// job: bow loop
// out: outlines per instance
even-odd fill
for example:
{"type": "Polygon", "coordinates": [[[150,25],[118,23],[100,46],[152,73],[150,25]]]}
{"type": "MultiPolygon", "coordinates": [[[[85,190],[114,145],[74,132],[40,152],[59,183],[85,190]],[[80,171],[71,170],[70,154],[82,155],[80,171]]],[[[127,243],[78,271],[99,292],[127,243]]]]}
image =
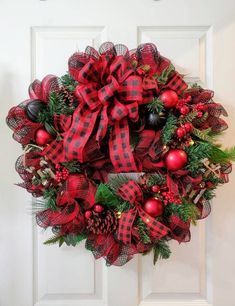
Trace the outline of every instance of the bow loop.
{"type": "Polygon", "coordinates": [[[118,194],[120,195],[122,199],[129,202],[133,205],[134,203],[138,202],[138,203],[143,201],[143,195],[142,191],[140,187],[135,181],[131,180],[129,180],[129,181],[121,186],[118,190],[118,194]]]}
{"type": "Polygon", "coordinates": [[[107,84],[101,88],[98,92],[98,96],[101,103],[105,105],[118,91],[120,86],[118,82],[114,77],[110,75],[107,79],[108,84],[107,84]]]}

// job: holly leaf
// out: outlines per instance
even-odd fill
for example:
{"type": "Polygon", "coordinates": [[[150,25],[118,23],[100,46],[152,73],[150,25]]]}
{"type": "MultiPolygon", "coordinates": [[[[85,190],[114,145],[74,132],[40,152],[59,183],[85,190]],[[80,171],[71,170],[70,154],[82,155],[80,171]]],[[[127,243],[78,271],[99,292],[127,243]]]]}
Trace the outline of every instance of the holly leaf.
{"type": "Polygon", "coordinates": [[[96,202],[101,203],[104,205],[111,207],[115,207],[119,204],[119,200],[118,199],[109,188],[106,184],[100,184],[97,189],[95,197],[96,201],[96,202]]]}

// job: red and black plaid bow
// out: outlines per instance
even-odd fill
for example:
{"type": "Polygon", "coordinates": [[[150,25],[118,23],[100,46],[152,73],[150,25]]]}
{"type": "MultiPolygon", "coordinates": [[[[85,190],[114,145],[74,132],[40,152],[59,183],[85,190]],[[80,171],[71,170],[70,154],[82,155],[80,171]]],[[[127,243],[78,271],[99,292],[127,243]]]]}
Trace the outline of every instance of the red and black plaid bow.
{"type": "MultiPolygon", "coordinates": [[[[108,124],[113,126],[109,142],[110,158],[117,172],[125,172],[138,171],[133,158],[129,141],[129,130],[127,117],[134,121],[138,120],[138,104],[142,102],[142,81],[140,76],[134,75],[134,70],[129,62],[122,56],[114,56],[106,54],[102,54],[97,60],[90,58],[88,62],[81,68],[77,70],[69,65],[70,72],[79,83],[75,93],[81,102],[73,116],[73,121],[70,129],[65,135],[64,140],[65,160],[75,160],[84,161],[83,150],[94,129],[96,122],[98,123],[98,128],[96,134],[96,141],[101,141],[107,133],[108,124]]],[[[73,62],[78,55],[76,53],[69,62],[73,62]]]]}
{"type": "Polygon", "coordinates": [[[118,192],[122,199],[131,203],[134,207],[127,212],[123,212],[119,221],[118,238],[121,241],[126,244],[131,244],[132,229],[134,221],[137,215],[140,217],[147,226],[151,236],[154,239],[160,239],[165,236],[171,230],[160,222],[150,216],[142,209],[141,204],[143,201],[143,194],[141,188],[135,181],[131,180],[121,186],[118,190],[118,192]]]}

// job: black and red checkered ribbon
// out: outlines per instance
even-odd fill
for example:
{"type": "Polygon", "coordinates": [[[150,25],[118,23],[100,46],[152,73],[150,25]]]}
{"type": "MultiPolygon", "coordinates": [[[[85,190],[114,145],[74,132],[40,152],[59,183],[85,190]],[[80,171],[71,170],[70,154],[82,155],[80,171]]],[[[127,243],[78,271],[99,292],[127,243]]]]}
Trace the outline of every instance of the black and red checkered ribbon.
{"type": "MultiPolygon", "coordinates": [[[[100,142],[108,132],[109,126],[109,153],[115,172],[135,172],[139,170],[132,152],[129,140],[129,130],[128,119],[134,121],[138,121],[138,108],[140,104],[147,103],[157,96],[160,90],[156,78],[153,77],[154,73],[159,73],[170,65],[170,61],[160,56],[156,48],[153,44],[146,44],[139,46],[135,52],[129,52],[125,46],[121,45],[115,46],[111,43],[106,43],[100,47],[100,54],[89,46],[85,53],[75,53],[69,60],[69,72],[78,83],[75,93],[80,103],[73,115],[72,123],[70,128],[64,135],[63,148],[64,146],[64,161],[79,160],[77,161],[84,162],[84,148],[89,139],[92,134],[96,134],[96,141],[100,142]],[[133,60],[137,60],[139,65],[137,69],[133,65],[133,60]],[[150,70],[146,71],[143,67],[145,65],[150,65],[150,70]]],[[[188,87],[180,75],[174,71],[170,76],[163,88],[171,88],[179,94],[188,87]]],[[[60,149],[56,149],[60,144],[53,143],[53,147],[49,152],[48,158],[54,162],[54,157],[60,149]]]]}
{"type": "Polygon", "coordinates": [[[141,218],[146,225],[153,240],[157,240],[167,235],[170,230],[169,228],[146,213],[141,206],[143,202],[143,194],[141,189],[139,185],[133,180],[129,180],[128,182],[124,184],[118,189],[118,193],[123,200],[129,202],[134,207],[127,212],[123,212],[119,221],[118,236],[119,240],[126,244],[131,244],[133,224],[135,220],[137,215],[141,218]]]}

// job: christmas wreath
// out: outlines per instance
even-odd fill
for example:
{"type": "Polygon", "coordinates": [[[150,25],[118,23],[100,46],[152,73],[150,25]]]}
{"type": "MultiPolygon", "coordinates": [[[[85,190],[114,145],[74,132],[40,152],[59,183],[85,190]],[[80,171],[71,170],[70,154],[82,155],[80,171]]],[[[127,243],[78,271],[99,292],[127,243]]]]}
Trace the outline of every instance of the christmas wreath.
{"type": "Polygon", "coordinates": [[[74,246],[86,239],[85,246],[96,258],[104,257],[108,265],[123,265],[137,253],[146,254],[153,250],[155,263],[158,258],[168,258],[171,252],[167,242],[172,239],[187,243],[190,239],[190,224],[196,224],[197,220],[207,217],[210,212],[210,201],[215,195],[214,191],[218,185],[228,182],[228,175],[231,171],[231,161],[235,159],[235,147],[223,150],[216,142],[216,136],[227,128],[227,124],[220,116],[228,116],[223,106],[213,101],[213,92],[196,84],[188,85],[167,58],[161,56],[154,44],[149,43],[140,45],[136,50],[129,50],[125,45],[108,43],[103,44],[98,51],[91,47],[87,47],[85,52],[72,54],[68,62],[68,73],[60,78],[52,75],[46,76],[42,81],[36,80],[29,86],[29,99],[10,109],[7,118],[7,124],[13,131],[13,138],[23,145],[23,154],[16,160],[16,169],[23,181],[19,185],[38,198],[35,205],[37,224],[45,229],[51,226],[53,235],[45,244],[60,243],[74,246]]]}

